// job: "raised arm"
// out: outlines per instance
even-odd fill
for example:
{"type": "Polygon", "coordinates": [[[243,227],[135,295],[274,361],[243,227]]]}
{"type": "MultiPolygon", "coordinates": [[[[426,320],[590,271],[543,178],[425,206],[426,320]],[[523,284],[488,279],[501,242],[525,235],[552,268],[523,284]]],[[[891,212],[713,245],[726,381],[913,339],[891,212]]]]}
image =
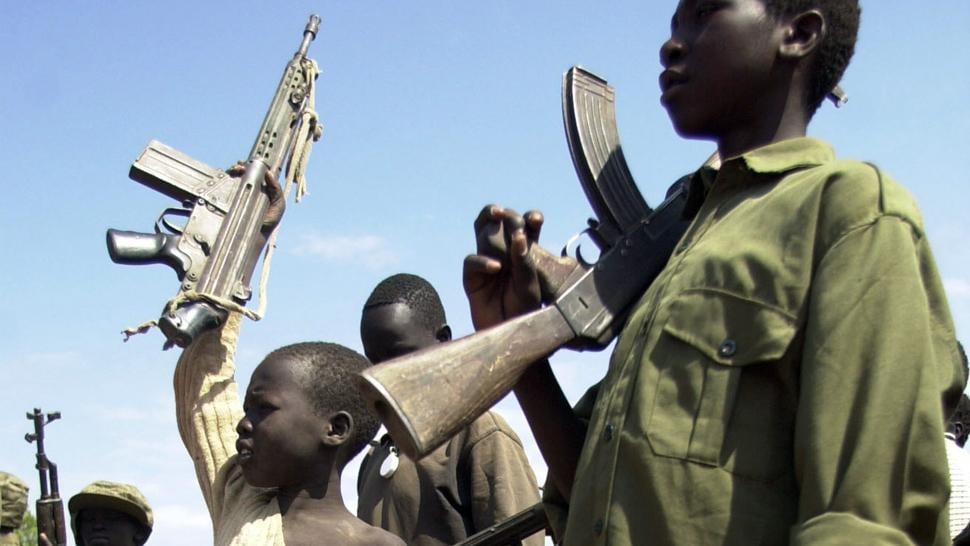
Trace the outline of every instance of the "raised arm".
{"type": "Polygon", "coordinates": [[[237,436],[235,428],[242,416],[242,409],[234,377],[234,359],[241,319],[241,315],[232,313],[222,328],[204,334],[183,352],[177,364],[174,379],[177,420],[181,437],[193,461],[201,489],[209,509],[213,511],[213,486],[221,469],[236,451],[235,444],[237,436]]]}

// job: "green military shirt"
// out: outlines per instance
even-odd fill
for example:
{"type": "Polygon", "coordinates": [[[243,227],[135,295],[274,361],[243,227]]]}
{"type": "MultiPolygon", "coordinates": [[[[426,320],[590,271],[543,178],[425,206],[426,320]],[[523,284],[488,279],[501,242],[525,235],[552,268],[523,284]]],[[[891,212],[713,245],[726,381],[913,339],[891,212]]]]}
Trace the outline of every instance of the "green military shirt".
{"type": "Polygon", "coordinates": [[[948,544],[946,505],[949,490],[943,437],[944,407],[955,407],[963,379],[950,313],[915,203],[901,187],[868,164],[836,160],[828,145],[806,137],[769,145],[725,162],[719,171],[704,169],[694,176],[690,192],[708,188],[694,220],[667,265],[635,307],[616,345],[607,374],[600,388],[574,484],[565,536],[565,545],[632,544],[668,545],[893,544],[948,544]]]}

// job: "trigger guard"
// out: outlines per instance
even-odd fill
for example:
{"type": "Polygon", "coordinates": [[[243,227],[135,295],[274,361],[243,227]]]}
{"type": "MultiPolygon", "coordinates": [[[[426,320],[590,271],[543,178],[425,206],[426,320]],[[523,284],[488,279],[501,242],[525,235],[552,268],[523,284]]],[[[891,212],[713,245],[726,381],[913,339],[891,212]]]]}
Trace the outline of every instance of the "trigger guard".
{"type": "Polygon", "coordinates": [[[182,226],[178,226],[169,222],[166,216],[170,215],[181,216],[189,219],[192,210],[177,208],[167,208],[162,211],[155,223],[155,231],[158,235],[163,232],[163,228],[167,233],[175,235],[181,235],[185,232],[182,226]]]}
{"type": "Polygon", "coordinates": [[[598,260],[590,262],[583,257],[579,241],[583,235],[587,235],[591,230],[591,228],[587,228],[569,237],[561,251],[561,257],[570,257],[570,247],[575,245],[575,255],[571,256],[580,264],[586,268],[590,268],[594,266],[598,260]]]}

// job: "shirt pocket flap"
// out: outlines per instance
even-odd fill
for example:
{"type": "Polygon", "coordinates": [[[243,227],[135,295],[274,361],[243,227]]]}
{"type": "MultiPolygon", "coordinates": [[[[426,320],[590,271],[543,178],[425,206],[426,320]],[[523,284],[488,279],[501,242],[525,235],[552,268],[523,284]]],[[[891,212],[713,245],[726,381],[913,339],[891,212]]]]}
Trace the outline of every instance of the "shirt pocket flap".
{"type": "Polygon", "coordinates": [[[680,295],[673,301],[664,331],[670,335],[690,345],[714,362],[727,366],[741,366],[780,359],[784,354],[796,333],[796,322],[794,317],[774,306],[740,297],[730,293],[705,289],[688,291],[680,295]]]}

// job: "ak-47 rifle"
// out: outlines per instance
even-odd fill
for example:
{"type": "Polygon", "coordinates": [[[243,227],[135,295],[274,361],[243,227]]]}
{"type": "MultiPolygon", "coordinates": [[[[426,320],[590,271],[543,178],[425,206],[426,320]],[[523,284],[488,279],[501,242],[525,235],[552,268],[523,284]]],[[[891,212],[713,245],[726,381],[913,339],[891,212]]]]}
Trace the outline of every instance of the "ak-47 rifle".
{"type": "Polygon", "coordinates": [[[663,268],[689,222],[682,217],[686,194],[681,185],[657,209],[650,209],[637,188],[622,153],[615,122],[614,92],[605,80],[575,66],[564,75],[563,88],[564,124],[574,165],[597,219],[589,221],[589,237],[601,248],[601,255],[594,265],[580,261],[573,271],[561,273],[540,272],[540,277],[557,279],[546,291],[552,296],[545,307],[465,337],[374,366],[363,372],[359,383],[362,393],[379,414],[400,450],[417,460],[461,430],[507,394],[529,366],[565,345],[581,349],[602,349],[617,335],[631,306],[663,268]]]}
{"type": "Polygon", "coordinates": [[[36,442],[37,449],[36,460],[36,467],[39,471],[40,485],[40,496],[36,502],[36,518],[38,538],[40,544],[40,534],[44,534],[53,546],[65,546],[67,542],[63,503],[59,493],[59,485],[56,464],[49,460],[44,447],[44,427],[51,422],[60,418],[60,412],[51,412],[46,414],[46,419],[41,409],[35,408],[32,413],[27,412],[27,419],[34,422],[34,432],[25,434],[25,438],[28,443],[36,442]]]}
{"type": "MultiPolygon", "coordinates": [[[[255,312],[244,307],[251,297],[250,281],[266,239],[262,231],[264,214],[270,202],[262,187],[266,173],[278,174],[288,160],[287,178],[302,185],[304,168],[310,147],[320,136],[321,129],[314,111],[314,83],[319,71],[315,62],[307,56],[309,46],[319,30],[320,18],[313,14],[305,28],[299,48],[287,65],[248,157],[242,177],[233,177],[223,170],[211,167],[157,141],[152,140],[131,167],[128,177],[183,203],[183,208],[165,209],[157,220],[154,233],[107,230],[108,253],[115,263],[134,265],[161,263],[173,267],[181,283],[177,297],[169,302],[157,323],[167,339],[166,348],[173,344],[186,348],[200,333],[223,324],[229,310],[239,311],[254,319],[261,318],[265,301],[260,295],[260,309],[255,312]],[[167,219],[169,215],[188,218],[183,226],[176,226],[167,219]]],[[[139,333],[157,324],[153,321],[125,334],[139,333]]],[[[264,263],[261,289],[265,284],[269,264],[264,263]]],[[[267,263],[273,246],[271,239],[267,253],[267,263]]],[[[297,190],[297,201],[302,193],[302,187],[297,190]]]]}

